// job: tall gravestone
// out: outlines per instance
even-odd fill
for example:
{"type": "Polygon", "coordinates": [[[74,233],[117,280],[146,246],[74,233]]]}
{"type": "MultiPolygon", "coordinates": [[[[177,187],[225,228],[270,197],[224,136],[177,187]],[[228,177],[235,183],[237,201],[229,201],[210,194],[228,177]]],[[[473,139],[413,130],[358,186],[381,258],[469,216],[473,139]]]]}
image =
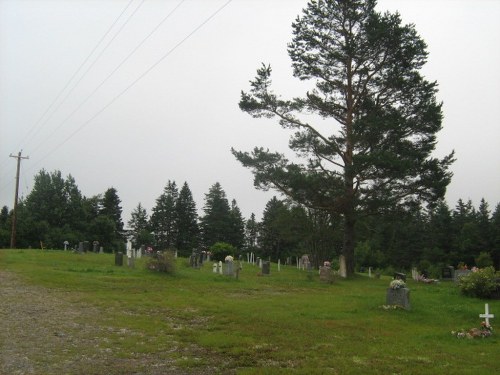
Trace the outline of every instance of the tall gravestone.
{"type": "Polygon", "coordinates": [[[345,257],[344,255],[340,255],[339,260],[339,273],[340,277],[346,278],[347,277],[347,273],[345,257]]]}

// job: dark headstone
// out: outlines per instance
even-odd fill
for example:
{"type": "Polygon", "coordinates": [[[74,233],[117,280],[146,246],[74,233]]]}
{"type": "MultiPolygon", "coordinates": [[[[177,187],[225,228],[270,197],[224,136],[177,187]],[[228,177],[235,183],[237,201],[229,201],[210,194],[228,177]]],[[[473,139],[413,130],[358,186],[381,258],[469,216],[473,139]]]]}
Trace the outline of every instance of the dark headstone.
{"type": "Polygon", "coordinates": [[[262,264],[262,275],[270,275],[270,262],[268,261],[263,261],[262,264]]]}
{"type": "Polygon", "coordinates": [[[454,268],[451,266],[446,267],[442,268],[441,275],[441,279],[444,280],[453,280],[454,278],[454,268]]]}
{"type": "Polygon", "coordinates": [[[123,264],[123,253],[121,252],[117,252],[115,255],[115,265],[118,266],[122,266],[123,264]]]}

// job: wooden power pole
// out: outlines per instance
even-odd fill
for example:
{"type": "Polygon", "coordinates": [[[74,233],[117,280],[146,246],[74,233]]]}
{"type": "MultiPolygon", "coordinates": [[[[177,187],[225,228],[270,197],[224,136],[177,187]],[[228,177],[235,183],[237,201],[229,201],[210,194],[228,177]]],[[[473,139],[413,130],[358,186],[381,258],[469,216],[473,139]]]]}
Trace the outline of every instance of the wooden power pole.
{"type": "Polygon", "coordinates": [[[16,233],[17,211],[18,196],[19,188],[20,169],[21,159],[29,159],[29,157],[25,157],[21,156],[23,151],[20,151],[17,156],[10,154],[10,157],[17,158],[16,184],[14,206],[13,210],[12,225],[11,237],[10,246],[12,249],[16,248],[16,233]]]}

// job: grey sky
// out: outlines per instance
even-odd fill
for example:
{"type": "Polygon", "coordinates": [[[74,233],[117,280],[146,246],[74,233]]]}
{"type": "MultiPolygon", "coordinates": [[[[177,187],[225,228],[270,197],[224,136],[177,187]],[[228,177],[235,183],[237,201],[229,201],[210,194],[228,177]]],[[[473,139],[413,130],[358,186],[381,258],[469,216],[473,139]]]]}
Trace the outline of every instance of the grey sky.
{"type": "MultiPolygon", "coordinates": [[[[138,0],[0,0],[0,205],[13,206],[15,162],[8,154],[22,151],[31,158],[22,163],[20,190],[26,196],[32,187],[34,175],[42,168],[73,175],[84,196],[102,193],[111,186],[117,188],[124,210],[124,221],[128,221],[130,212],[140,201],[149,213],[168,180],[189,184],[199,209],[203,206],[204,195],[215,182],[220,182],[230,200],[235,198],[245,217],[254,212],[259,218],[266,203],[276,193],[255,191],[251,174],[230,155],[230,147],[247,151],[258,145],[287,152],[288,134],[272,119],[254,119],[238,109],[240,90],[246,90],[261,62],[271,63],[276,91],[284,96],[302,95],[304,86],[292,77],[286,45],[291,39],[291,23],[306,4],[306,0],[234,0],[225,6],[227,0],[146,1],[138,0]],[[92,50],[130,1],[130,6],[91,56],[92,50]],[[141,44],[163,19],[161,26],[141,44]],[[220,8],[219,12],[205,24],[206,20],[220,8]],[[74,79],[70,80],[84,62],[74,79]]],[[[423,71],[427,78],[439,82],[439,99],[444,102],[444,127],[438,136],[436,155],[443,156],[455,148],[457,160],[453,167],[454,177],[447,194],[447,201],[453,208],[459,198],[471,199],[476,206],[483,196],[493,209],[500,199],[500,0],[379,0],[378,10],[399,11],[405,23],[413,23],[428,45],[429,59],[423,71]]]]}

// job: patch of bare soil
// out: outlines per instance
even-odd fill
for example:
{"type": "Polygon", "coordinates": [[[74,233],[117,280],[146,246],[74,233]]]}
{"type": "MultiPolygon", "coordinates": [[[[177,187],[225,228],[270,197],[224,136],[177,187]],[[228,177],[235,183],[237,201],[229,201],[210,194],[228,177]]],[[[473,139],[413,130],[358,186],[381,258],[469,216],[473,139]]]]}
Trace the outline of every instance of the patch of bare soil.
{"type": "Polygon", "coordinates": [[[177,343],[173,342],[169,353],[135,353],[127,358],[116,358],[107,336],[125,335],[134,336],[134,332],[127,329],[106,326],[100,317],[109,312],[101,311],[93,306],[72,303],[64,292],[26,284],[21,278],[13,273],[0,270],[0,375],[31,374],[41,375],[46,374],[141,374],[146,375],[169,374],[186,374],[235,373],[230,370],[222,370],[210,365],[201,366],[194,369],[178,368],[174,358],[179,357],[195,361],[202,359],[204,364],[215,363],[202,349],[194,346],[187,349],[179,349],[177,343]],[[180,350],[175,356],[168,355],[180,350]]]}

